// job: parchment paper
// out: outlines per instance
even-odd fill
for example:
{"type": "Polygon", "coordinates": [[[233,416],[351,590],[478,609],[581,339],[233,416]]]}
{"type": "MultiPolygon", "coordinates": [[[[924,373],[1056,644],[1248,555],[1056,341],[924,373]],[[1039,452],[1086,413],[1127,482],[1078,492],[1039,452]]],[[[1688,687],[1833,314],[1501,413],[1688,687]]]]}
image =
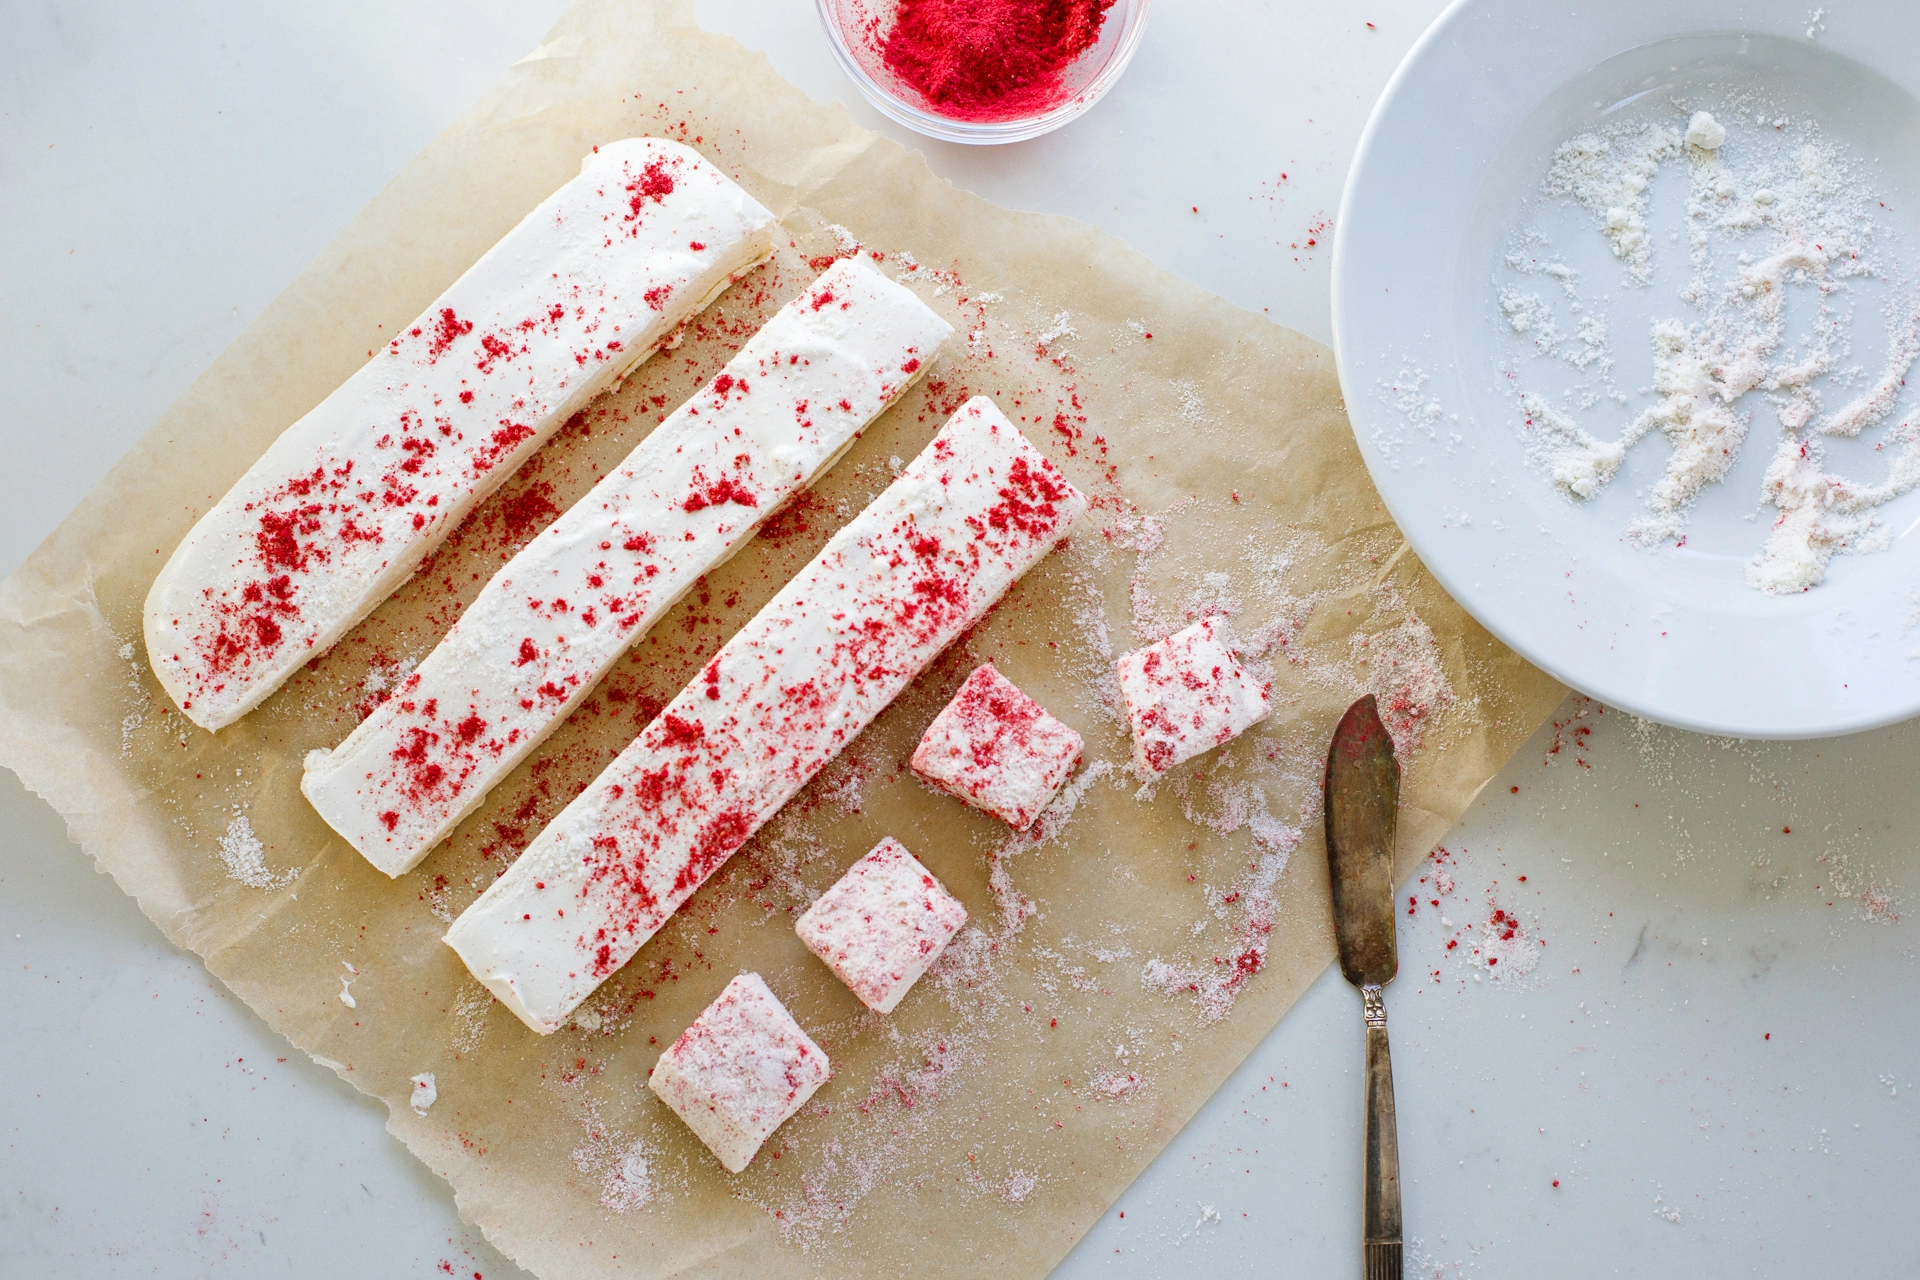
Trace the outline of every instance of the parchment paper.
{"type": "Polygon", "coordinates": [[[1328,350],[1171,277],[1116,240],[1078,223],[999,210],[932,177],[921,159],[801,95],[735,43],[697,30],[688,0],[584,0],[465,117],[418,156],[221,358],[1,590],[0,758],[67,818],[71,834],[156,922],[290,1040],[390,1107],[390,1128],[455,1187],[460,1208],[503,1250],[542,1276],[707,1274],[1042,1275],[1068,1250],[1329,962],[1331,950],[1317,800],[1322,748],[1340,711],[1362,688],[1380,691],[1409,760],[1400,852],[1407,870],[1561,698],[1560,687],[1490,640],[1425,575],[1380,507],[1352,443],[1328,350]],[[211,736],[171,710],[137,647],[141,600],[164,555],[276,434],[340,382],[602,142],[644,132],[690,140],[781,215],[790,237],[778,256],[541,453],[390,602],[244,722],[211,736]],[[495,1005],[437,939],[448,922],[746,618],[974,392],[990,392],[1098,503],[1078,530],[746,849],[562,1032],[540,1039],[495,1005]],[[657,627],[584,708],[417,872],[392,883],[331,834],[296,790],[302,753],[335,742],[445,628],[493,568],[591,484],[836,252],[874,252],[962,330],[918,390],[882,420],[827,479],[657,627]],[[642,1085],[656,1056],[734,973],[757,968],[832,1057],[836,1076],[739,1177],[729,1177],[642,1085]],[[1112,656],[1204,613],[1224,614],[1274,677],[1275,712],[1265,725],[1137,799],[1107,675],[1112,656]],[[916,736],[977,660],[988,658],[1086,736],[1089,768],[1032,839],[922,787],[904,769],[916,736]],[[902,839],[967,904],[974,924],[892,1017],[870,1015],[797,942],[790,921],[853,860],[889,833],[902,839]],[[435,1072],[439,1100],[424,1117],[410,1110],[410,1076],[435,1072]]]}

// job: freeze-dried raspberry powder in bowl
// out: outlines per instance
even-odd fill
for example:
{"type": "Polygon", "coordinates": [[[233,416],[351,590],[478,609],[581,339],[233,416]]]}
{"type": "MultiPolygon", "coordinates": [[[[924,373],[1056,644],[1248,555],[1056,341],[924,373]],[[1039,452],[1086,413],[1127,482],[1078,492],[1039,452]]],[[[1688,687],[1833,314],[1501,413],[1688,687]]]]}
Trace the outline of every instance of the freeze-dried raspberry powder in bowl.
{"type": "Polygon", "coordinates": [[[1023,118],[1060,106],[1071,97],[1063,75],[1069,66],[1096,43],[1113,0],[901,0],[880,46],[885,66],[934,111],[953,120],[983,122],[1023,118]]]}

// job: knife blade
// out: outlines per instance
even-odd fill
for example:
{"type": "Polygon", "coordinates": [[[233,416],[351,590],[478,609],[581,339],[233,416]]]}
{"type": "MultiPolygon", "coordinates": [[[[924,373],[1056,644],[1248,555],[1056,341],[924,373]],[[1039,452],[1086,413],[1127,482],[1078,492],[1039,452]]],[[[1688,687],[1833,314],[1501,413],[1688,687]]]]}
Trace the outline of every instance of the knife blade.
{"type": "Polygon", "coordinates": [[[1398,972],[1392,875],[1396,834],[1400,771],[1389,732],[1380,719],[1375,698],[1369,694],[1351,705],[1336,728],[1328,754],[1324,786],[1324,816],[1336,941],[1343,975],[1361,991],[1366,1025],[1367,1055],[1363,1260],[1365,1280],[1403,1280],[1400,1186],[1392,1077],[1383,988],[1398,972]]]}

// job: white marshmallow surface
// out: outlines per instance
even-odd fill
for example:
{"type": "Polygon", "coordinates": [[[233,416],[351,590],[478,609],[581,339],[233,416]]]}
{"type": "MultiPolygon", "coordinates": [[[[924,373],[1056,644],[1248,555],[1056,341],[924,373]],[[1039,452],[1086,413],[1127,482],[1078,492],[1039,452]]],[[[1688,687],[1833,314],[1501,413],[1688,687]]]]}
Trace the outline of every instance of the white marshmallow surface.
{"type": "Polygon", "coordinates": [[[827,1056],[808,1036],[757,973],[738,974],[693,1024],[661,1055],[648,1080],[649,1088],[691,1127],[730,1173],[742,1172],[769,1136],[804,1104],[832,1074],[827,1056]]]}
{"type": "Polygon", "coordinates": [[[884,1014],[892,1011],[967,920],[966,908],[902,845],[890,836],[851,866],[796,922],[796,934],[868,1007],[884,1014]]]}

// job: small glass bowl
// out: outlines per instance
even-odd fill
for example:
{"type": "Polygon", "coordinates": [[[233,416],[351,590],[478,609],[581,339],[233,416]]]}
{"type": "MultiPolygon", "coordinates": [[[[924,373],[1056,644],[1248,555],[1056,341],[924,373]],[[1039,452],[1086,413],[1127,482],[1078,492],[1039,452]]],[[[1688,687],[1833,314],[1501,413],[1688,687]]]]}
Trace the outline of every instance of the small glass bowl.
{"type": "Polygon", "coordinates": [[[1068,96],[1061,104],[1034,115],[991,121],[966,121],[947,118],[926,105],[886,67],[863,26],[870,28],[892,11],[894,0],[816,0],[818,11],[841,66],[875,107],[892,119],[924,135],[962,144],[988,145],[1028,140],[1057,128],[1085,112],[1118,81],[1139,46],[1150,0],[1116,0],[1105,16],[1097,43],[1067,68],[1062,76],[1068,96]]]}

